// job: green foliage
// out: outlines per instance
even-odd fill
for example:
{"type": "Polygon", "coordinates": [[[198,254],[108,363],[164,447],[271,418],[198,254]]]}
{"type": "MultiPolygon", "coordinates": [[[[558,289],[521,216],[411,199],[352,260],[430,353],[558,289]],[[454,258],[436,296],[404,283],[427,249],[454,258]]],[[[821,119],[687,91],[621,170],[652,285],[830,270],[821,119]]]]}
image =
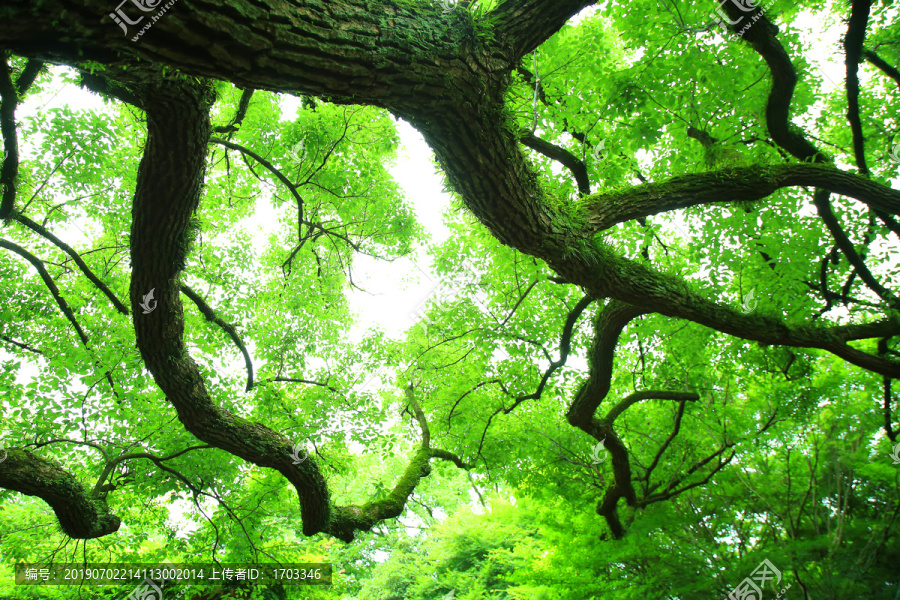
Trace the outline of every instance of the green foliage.
{"type": "MultiPolygon", "coordinates": [[[[144,458],[127,459],[109,474],[108,507],[124,523],[119,533],[86,542],[66,539],[46,503],[0,489],[0,598],[123,598],[131,588],[13,587],[11,565],[45,560],[333,562],[333,586],[231,589],[232,597],[391,600],[475,599],[552,600],[724,597],[765,559],[780,569],[789,597],[894,600],[897,596],[899,472],[884,427],[884,379],[851,367],[821,350],[759,345],[659,314],[636,318],[619,337],[611,388],[598,416],[636,390],[692,391],[677,432],[678,403],[655,399],[634,404],[616,420],[640,499],[676,487],[682,493],[638,508],[618,505],[629,534],[617,541],[595,509],[615,479],[610,463],[591,460],[597,442],[564,421],[569,404],[586,378],[596,302],[577,320],[566,364],[544,381],[547,366],[561,358],[560,333],[584,291],[560,282],[549,266],[499,243],[457,202],[445,216],[449,239],[431,242],[390,170],[401,144],[395,122],[385,110],[305,97],[294,114],[276,94],[256,90],[238,130],[215,134],[262,157],[290,181],[301,200],[260,163],[220,144],[210,144],[202,202],[179,246],[185,256],[181,277],[241,334],[254,360],[256,387],[246,394],[243,358],[224,332],[184,297],[186,355],[198,365],[211,398],[243,425],[261,423],[305,447],[326,478],[335,507],[388,499],[422,440],[403,393],[412,384],[429,424],[432,447],[455,453],[470,469],[435,459],[401,514],[346,545],[324,536],[304,538],[296,492],[279,472],[253,466],[219,449],[193,449],[161,464],[144,458]],[[439,277],[418,321],[398,340],[379,330],[359,332],[349,294],[362,254],[392,262],[422,251],[439,277]],[[246,221],[252,215],[274,226],[263,236],[246,221]]],[[[762,169],[785,161],[770,142],[764,118],[771,79],[767,66],[747,44],[714,28],[691,33],[709,22],[710,2],[613,2],[587,10],[523,59],[495,116],[512,135],[532,132],[585,162],[593,192],[623,192],[645,180],[660,190],[673,177],[740,166],[762,169]],[[709,145],[687,134],[690,127],[710,135],[709,145]]],[[[41,258],[92,342],[82,346],[32,266],[0,248],[0,334],[42,352],[5,344],[0,355],[0,442],[30,447],[90,487],[111,457],[144,452],[166,458],[198,444],[153,380],[136,348],[132,315],[120,315],[56,246],[10,221],[2,234],[41,258]]],[[[633,219],[572,243],[567,255],[610,265],[610,276],[638,281],[652,267],[669,290],[801,326],[874,322],[886,313],[834,246],[804,189],[790,188],[753,202],[720,202],[633,219]],[[812,290],[824,272],[862,300],[828,309],[812,290]]],[[[147,133],[142,112],[113,101],[89,108],[41,104],[78,76],[53,66],[21,101],[18,207],[69,243],[118,298],[129,298],[131,203],[147,133]]],[[[852,163],[844,86],[830,86],[809,48],[805,12],[838,24],[846,7],[818,1],[777,2],[767,6],[798,72],[791,127],[822,141],[842,168],[852,163]]],[[[889,154],[900,137],[896,84],[865,65],[861,114],[873,181],[890,184],[900,172],[889,154]]],[[[833,198],[841,223],[882,281],[900,281],[895,238],[857,202],[833,198]]],[[[558,228],[574,230],[589,218],[572,175],[544,155],[525,149],[558,228]]],[[[476,0],[464,16],[433,13],[439,27],[468,27],[481,49],[497,41],[496,0],[476,0]]],[[[875,4],[866,42],[898,65],[896,7],[875,4]]],[[[217,81],[213,125],[230,124],[244,90],[217,81]]],[[[897,354],[896,340],[886,340],[882,354],[897,354]]],[[[81,68],[95,74],[104,66],[86,61],[81,68]]],[[[27,61],[14,57],[10,68],[20,73],[27,61]]],[[[875,354],[873,341],[852,344],[875,354]]]]}

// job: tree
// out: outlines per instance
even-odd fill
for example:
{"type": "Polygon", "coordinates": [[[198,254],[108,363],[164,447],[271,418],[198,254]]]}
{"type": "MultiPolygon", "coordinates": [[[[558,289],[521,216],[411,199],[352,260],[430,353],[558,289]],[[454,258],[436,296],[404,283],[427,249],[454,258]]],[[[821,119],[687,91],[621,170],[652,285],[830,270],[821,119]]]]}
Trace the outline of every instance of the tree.
{"type": "MultiPolygon", "coordinates": [[[[67,537],[102,540],[120,529],[124,489],[148,499],[176,493],[217,499],[232,526],[259,532],[291,514],[236,515],[230,502],[283,495],[285,478],[297,494],[304,536],[323,533],[346,542],[403,512],[437,459],[525,490],[576,483],[591,487],[609,539],[624,539],[637,511],[699,491],[725,472],[749,438],[772,436],[784,414],[816,413],[815,392],[828,369],[849,373],[839,394],[868,393],[888,440],[894,443],[892,381],[900,375],[895,253],[900,233],[894,122],[879,115],[897,113],[897,34],[894,7],[853,0],[843,41],[845,90],[822,91],[796,24],[808,2],[771,9],[738,1],[719,6],[611,3],[591,13],[589,0],[480,0],[455,10],[407,0],[192,3],[116,6],[89,0],[76,12],[61,2],[9,2],[0,9],[3,162],[4,275],[18,284],[4,292],[6,351],[41,361],[45,371],[27,387],[14,381],[15,357],[3,382],[12,444],[0,469],[0,487],[40,498],[52,507],[67,537]],[[427,327],[414,329],[402,345],[371,337],[357,346],[338,333],[349,315],[343,293],[356,253],[401,257],[422,237],[382,165],[397,145],[387,113],[409,122],[424,136],[463,207],[453,242],[433,251],[448,282],[472,273],[478,282],[430,308],[427,327]],[[354,484],[353,454],[334,432],[353,419],[354,441],[373,441],[392,404],[403,406],[418,439],[402,467],[391,463],[392,488],[354,484]],[[15,107],[49,80],[49,64],[73,66],[77,83],[115,102],[114,120],[61,113],[23,133],[16,130],[15,107]],[[233,227],[261,195],[263,181],[275,207],[292,203],[292,228],[255,258],[233,227]],[[395,390],[378,401],[350,390],[356,363],[396,368],[395,390]],[[293,123],[275,128],[276,94],[300,95],[305,106],[293,123]],[[69,246],[56,230],[81,218],[97,233],[81,247],[69,246]],[[243,397],[220,359],[239,351],[247,370],[243,397]],[[44,129],[41,160],[22,155],[19,140],[44,129]],[[61,443],[93,449],[75,460],[77,475],[62,468],[61,443]],[[300,461],[298,437],[325,443],[325,453],[300,461]],[[566,363],[582,351],[589,362],[584,378],[566,363]],[[23,422],[36,403],[43,418],[31,427],[23,422]],[[522,468],[537,455],[551,460],[542,468],[522,468]],[[49,190],[66,196],[69,218],[49,190]]],[[[257,552],[248,530],[230,552],[257,552]]],[[[868,429],[863,436],[883,452],[887,442],[868,429]]]]}

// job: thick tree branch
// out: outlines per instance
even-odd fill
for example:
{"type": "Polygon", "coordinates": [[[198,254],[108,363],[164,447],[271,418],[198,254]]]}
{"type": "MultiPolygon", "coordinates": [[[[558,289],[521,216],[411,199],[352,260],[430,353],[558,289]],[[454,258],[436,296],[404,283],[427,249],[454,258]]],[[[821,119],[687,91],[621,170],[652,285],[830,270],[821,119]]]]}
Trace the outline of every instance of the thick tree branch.
{"type": "MultiPolygon", "coordinates": [[[[451,460],[451,453],[430,449],[430,432],[425,415],[415,398],[412,383],[406,391],[406,397],[422,432],[422,439],[418,448],[413,454],[405,471],[386,498],[369,502],[364,505],[349,505],[335,508],[327,532],[339,539],[352,542],[356,530],[368,531],[379,522],[388,519],[399,517],[402,513],[409,498],[422,478],[431,473],[430,458],[435,457],[451,460]]],[[[461,459],[458,464],[464,469],[461,459]]]]}
{"type": "Polygon", "coordinates": [[[864,140],[859,110],[859,90],[858,67],[861,59],[867,23],[871,4],[871,0],[852,0],[847,34],[844,39],[844,46],[846,58],[846,87],[848,103],[847,117],[851,128],[856,165],[860,173],[865,176],[868,172],[864,149],[864,140]]]}
{"type": "Polygon", "coordinates": [[[18,448],[7,448],[8,457],[0,463],[0,487],[41,498],[52,508],[65,534],[75,539],[93,539],[114,533],[119,529],[120,519],[114,515],[110,514],[105,502],[100,498],[86,491],[73,475],[53,462],[35,455],[27,450],[18,448]]]}
{"type": "Polygon", "coordinates": [[[583,199],[578,208],[586,213],[589,225],[587,232],[591,234],[603,231],[619,223],[668,211],[712,203],[756,200],[764,198],[782,188],[804,186],[816,187],[857,199],[873,208],[889,213],[900,215],[900,192],[859,175],[823,165],[801,164],[786,164],[727,169],[719,171],[678,176],[664,182],[636,186],[623,192],[602,192],[583,199]]]}
{"type": "Polygon", "coordinates": [[[16,91],[20,97],[24,96],[31,87],[38,76],[45,66],[44,62],[36,60],[28,60],[25,67],[20,74],[16,81],[16,91]]]}
{"type": "MultiPolygon", "coordinates": [[[[772,78],[772,85],[766,107],[766,121],[769,132],[774,142],[802,161],[823,162],[830,162],[828,157],[818,151],[813,144],[808,141],[801,130],[790,122],[791,99],[797,82],[797,75],[789,56],[777,37],[778,29],[758,7],[753,13],[745,13],[732,2],[726,2],[722,7],[731,19],[755,19],[752,26],[743,35],[742,39],[750,43],[754,50],[767,62],[772,78]]],[[[744,24],[739,22],[732,27],[736,30],[744,24]]]]}
{"type": "Polygon", "coordinates": [[[210,129],[208,113],[213,96],[209,87],[190,78],[146,76],[129,68],[128,74],[135,78],[132,88],[146,106],[148,137],[137,178],[131,234],[132,274],[130,293],[137,344],[146,365],[187,430],[203,441],[255,464],[280,471],[296,488],[300,502],[304,533],[308,536],[327,529],[330,514],[329,495],[325,481],[314,459],[294,464],[291,441],[262,425],[250,422],[217,406],[210,397],[198,368],[186,351],[183,338],[184,316],[179,296],[181,291],[180,274],[185,262],[190,219],[199,202],[210,129]],[[155,289],[159,307],[147,315],[136,309],[149,289],[155,289]]]}
{"type": "Polygon", "coordinates": [[[182,283],[181,291],[192,300],[206,320],[215,324],[225,331],[242,354],[244,358],[247,371],[247,381],[245,391],[250,392],[254,386],[253,375],[253,364],[249,353],[240,336],[234,326],[220,318],[210,306],[193,290],[188,286],[182,283]]]}
{"type": "Polygon", "coordinates": [[[17,131],[15,123],[15,111],[18,101],[17,92],[12,80],[12,76],[5,52],[0,52],[0,130],[4,143],[4,153],[0,175],[0,221],[6,220],[12,213],[17,188],[15,182],[18,172],[19,158],[18,154],[17,131]]]}
{"type": "Polygon", "coordinates": [[[896,84],[900,87],[900,70],[890,65],[874,52],[864,48],[863,54],[867,61],[878,68],[897,83],[896,84]]]}
{"type": "Polygon", "coordinates": [[[586,7],[594,4],[597,0],[506,0],[490,13],[490,17],[496,20],[496,34],[498,39],[503,40],[509,45],[511,54],[511,66],[517,65],[522,58],[531,52],[557,31],[572,17],[586,7]]]}
{"type": "MultiPolygon", "coordinates": [[[[570,424],[581,429],[599,440],[600,430],[600,422],[595,416],[597,409],[610,390],[611,386],[616,345],[621,332],[629,322],[648,311],[616,301],[609,301],[605,307],[597,313],[594,323],[594,340],[588,352],[588,361],[590,369],[589,378],[578,391],[565,416],[570,424]]],[[[609,412],[614,418],[624,410],[626,406],[617,412],[613,409],[609,412]]]]}
{"type": "Polygon", "coordinates": [[[610,409],[604,418],[603,421],[612,425],[619,416],[626,410],[638,402],[651,399],[664,400],[669,400],[682,402],[699,400],[699,394],[692,392],[676,392],[661,390],[647,390],[630,394],[610,409]]]}

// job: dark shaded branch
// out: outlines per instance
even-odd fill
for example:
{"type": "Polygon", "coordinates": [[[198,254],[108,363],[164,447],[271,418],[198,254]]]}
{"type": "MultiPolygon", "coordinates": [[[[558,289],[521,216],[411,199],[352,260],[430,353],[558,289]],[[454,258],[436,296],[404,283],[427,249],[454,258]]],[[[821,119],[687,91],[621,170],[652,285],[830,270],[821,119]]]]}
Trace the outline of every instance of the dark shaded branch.
{"type": "Polygon", "coordinates": [[[898,87],[900,87],[900,70],[890,65],[874,52],[868,49],[864,49],[863,54],[867,61],[878,68],[897,83],[898,87]]]}
{"type": "Polygon", "coordinates": [[[7,448],[7,458],[0,463],[0,487],[41,498],[52,508],[65,534],[75,539],[92,539],[115,533],[119,528],[121,519],[109,513],[105,501],[86,491],[83,485],[71,474],[53,462],[39,457],[27,450],[18,448],[7,448]]]}
{"type": "Polygon", "coordinates": [[[472,393],[476,391],[483,386],[493,384],[499,384],[501,380],[499,379],[494,379],[480,382],[468,390],[459,397],[448,412],[447,422],[448,426],[448,432],[451,427],[451,420],[454,412],[462,400],[472,393]]]}
{"type": "Polygon", "coordinates": [[[555,33],[572,17],[584,8],[594,4],[596,0],[506,0],[490,13],[488,17],[496,22],[495,31],[496,38],[503,41],[509,48],[511,65],[517,65],[523,56],[527,55],[555,33]]]}
{"type": "Polygon", "coordinates": [[[689,126],[687,130],[687,136],[696,140],[705,148],[711,148],[718,140],[707,132],[693,127],[694,126],[689,126]]]}
{"type": "Polygon", "coordinates": [[[891,384],[892,380],[887,377],[883,377],[883,396],[884,418],[884,429],[890,440],[893,442],[897,441],[898,434],[900,434],[900,427],[896,430],[893,429],[892,424],[892,418],[891,405],[892,401],[891,384]]]}
{"type": "MultiPolygon", "coordinates": [[[[535,400],[540,398],[544,389],[553,373],[566,364],[571,351],[571,340],[576,323],[584,311],[595,299],[585,295],[579,301],[573,309],[569,312],[561,334],[559,358],[551,363],[545,371],[535,391],[531,394],[516,396],[511,406],[507,408],[501,405],[488,417],[480,439],[476,455],[480,455],[486,438],[487,432],[494,418],[501,413],[509,414],[523,402],[529,400],[535,400]]],[[[507,395],[512,396],[502,382],[498,382],[503,390],[507,395]]]]}
{"type": "Polygon", "coordinates": [[[11,217],[51,242],[70,256],[85,276],[102,292],[106,295],[118,312],[124,315],[128,315],[128,309],[118,298],[92,271],[77,252],[42,226],[33,221],[21,213],[14,213],[11,217]]]}
{"type": "MultiPolygon", "coordinates": [[[[615,349],[621,332],[630,321],[649,311],[617,301],[612,300],[596,315],[594,323],[594,340],[588,352],[588,361],[590,369],[589,378],[578,391],[565,416],[570,424],[581,429],[599,440],[600,422],[595,416],[597,409],[610,390],[612,378],[615,349]]],[[[614,416],[618,416],[619,412],[609,411],[614,416]]]]}
{"type": "Polygon", "coordinates": [[[199,369],[187,352],[184,341],[184,316],[181,301],[180,273],[185,264],[191,218],[199,203],[205,167],[210,128],[208,114],[214,96],[208,84],[180,76],[158,74],[150,77],[143,77],[129,68],[126,75],[135,77],[133,88],[146,107],[148,138],[138,172],[132,214],[131,244],[132,272],[130,294],[137,345],[148,369],[187,430],[204,442],[227,451],[256,465],[277,470],[288,479],[297,491],[305,536],[326,530],[330,514],[329,491],[315,459],[294,464],[291,440],[259,423],[253,423],[217,406],[210,397],[199,369]],[[149,289],[155,289],[159,306],[146,316],[137,308],[149,289]]]}
{"type": "Polygon", "coordinates": [[[97,443],[84,440],[75,440],[64,438],[57,438],[48,440],[37,442],[31,444],[27,444],[27,446],[31,446],[36,449],[52,444],[63,443],[90,447],[100,452],[104,459],[108,461],[108,455],[105,448],[101,445],[97,443]]]}
{"type": "Polygon", "coordinates": [[[846,87],[848,103],[847,117],[851,128],[856,165],[860,174],[865,175],[869,172],[865,158],[863,133],[859,110],[859,90],[858,68],[862,53],[867,23],[871,4],[871,0],[852,0],[847,34],[844,39],[844,46],[846,58],[846,87]]]}
{"type": "Polygon", "coordinates": [[[31,87],[39,74],[43,70],[45,63],[39,60],[29,59],[16,81],[16,90],[19,96],[24,96],[31,87]]]}
{"type": "MultiPolygon", "coordinates": [[[[643,478],[637,480],[645,479],[649,484],[649,479],[653,470],[655,469],[665,452],[677,436],[680,431],[680,427],[684,413],[686,402],[685,400],[681,400],[677,409],[673,429],[671,433],[660,447],[646,470],[643,478]]],[[[697,395],[693,400],[700,399],[697,395]]]]}
{"type": "Polygon", "coordinates": [[[202,449],[209,449],[214,447],[207,445],[191,446],[183,449],[171,455],[164,457],[160,457],[150,453],[130,453],[121,455],[111,460],[107,461],[103,471],[98,478],[93,490],[94,496],[104,496],[115,487],[105,485],[106,480],[119,464],[130,460],[141,459],[147,459],[152,461],[158,466],[162,467],[161,463],[181,456],[191,451],[202,449]]]}
{"type": "Polygon", "coordinates": [[[651,399],[664,400],[669,400],[682,402],[699,400],[699,394],[692,392],[676,392],[661,390],[646,390],[632,393],[622,400],[609,410],[603,421],[612,425],[619,416],[626,410],[638,402],[651,399]]]}
{"type": "Polygon", "coordinates": [[[220,318],[210,306],[194,291],[189,286],[182,284],[180,290],[192,300],[206,320],[215,324],[225,331],[243,355],[248,375],[245,391],[249,392],[253,387],[253,366],[251,358],[248,351],[241,338],[234,326],[220,318]]]}
{"type": "Polygon", "coordinates": [[[588,177],[587,169],[584,163],[566,149],[546,141],[536,136],[532,133],[526,133],[519,138],[522,143],[527,146],[549,158],[558,162],[569,169],[574,177],[579,191],[581,195],[590,195],[590,185],[588,177]]]}
{"type": "Polygon", "coordinates": [[[756,200],[764,198],[781,188],[797,186],[816,187],[857,199],[875,209],[900,216],[900,191],[867,179],[862,176],[824,165],[798,164],[786,164],[726,169],[719,171],[678,176],[663,182],[636,186],[626,191],[606,192],[595,194],[581,201],[579,208],[588,214],[588,233],[593,234],[607,229],[619,223],[672,210],[713,203],[756,200]]]}
{"type": "Polygon", "coordinates": [[[814,202],[819,214],[841,251],[867,286],[883,300],[895,308],[899,307],[893,294],[879,283],[870,272],[864,261],[843,229],[833,212],[830,201],[830,195],[828,191],[821,189],[817,189],[814,195],[814,202]]]}
{"type": "Polygon", "coordinates": [[[38,272],[60,309],[72,325],[85,347],[88,347],[89,339],[78,323],[73,312],[61,295],[59,290],[55,283],[46,270],[42,262],[23,248],[11,242],[4,239],[0,239],[0,246],[9,250],[21,256],[31,263],[38,272]]]}
{"type": "Polygon", "coordinates": [[[7,219],[12,213],[16,191],[15,181],[18,174],[19,157],[18,153],[17,132],[15,122],[15,111],[18,101],[17,93],[11,78],[11,70],[7,62],[7,56],[6,52],[0,52],[0,129],[4,142],[4,156],[0,173],[0,221],[7,219]]]}
{"type": "Polygon", "coordinates": [[[294,197],[298,205],[301,221],[303,218],[303,200],[296,187],[282,172],[266,159],[248,148],[221,138],[211,137],[209,142],[214,143],[239,151],[244,154],[251,157],[277,177],[288,189],[294,197]]]}
{"type": "Polygon", "coordinates": [[[84,71],[80,71],[81,78],[79,82],[80,87],[85,88],[107,98],[113,98],[143,110],[145,109],[144,103],[140,96],[136,94],[126,86],[110,78],[84,71]]]}
{"type": "Polygon", "coordinates": [[[237,131],[246,115],[250,101],[255,91],[253,88],[243,89],[239,102],[238,108],[234,116],[228,125],[212,127],[212,131],[218,133],[231,133],[237,131]]]}
{"type": "MultiPolygon", "coordinates": [[[[801,130],[791,122],[790,116],[792,96],[797,82],[797,75],[789,56],[777,37],[778,29],[758,7],[753,14],[744,13],[733,2],[726,2],[722,7],[732,20],[745,17],[755,19],[752,26],[743,35],[742,39],[750,43],[754,49],[765,61],[769,68],[772,78],[772,86],[766,103],[766,124],[773,141],[801,161],[830,162],[829,158],[817,150],[813,144],[808,141],[801,130]]],[[[739,22],[734,28],[743,25],[739,22]]]]}
{"type": "Polygon", "coordinates": [[[43,354],[43,352],[28,345],[24,343],[18,342],[6,336],[0,335],[0,339],[10,344],[31,352],[37,354],[43,354]]]}

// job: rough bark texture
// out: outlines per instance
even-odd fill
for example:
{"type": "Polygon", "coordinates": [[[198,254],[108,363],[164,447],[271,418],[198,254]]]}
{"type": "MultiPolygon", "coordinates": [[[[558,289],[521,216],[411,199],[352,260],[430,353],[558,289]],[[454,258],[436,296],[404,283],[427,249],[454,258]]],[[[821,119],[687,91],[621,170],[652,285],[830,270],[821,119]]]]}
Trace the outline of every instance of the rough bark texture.
{"type": "Polygon", "coordinates": [[[120,519],[114,515],[110,514],[104,501],[86,490],[71,474],[52,462],[21,448],[6,448],[6,460],[0,462],[0,487],[20,492],[24,494],[39,497],[51,506],[63,531],[70,537],[84,539],[98,538],[119,531],[120,519]]]}
{"type": "MultiPolygon", "coordinates": [[[[411,122],[423,135],[467,207],[499,241],[544,261],[566,282],[580,286],[590,299],[611,299],[598,317],[591,376],[571,405],[569,422],[608,444],[616,479],[598,508],[617,538],[625,532],[614,511],[620,497],[635,506],[670,497],[691,486],[654,493],[648,470],[643,500],[634,492],[626,445],[615,435],[613,420],[636,401],[653,398],[680,402],[672,436],[677,435],[685,402],[697,399],[690,392],[646,391],[625,398],[602,419],[595,414],[609,391],[613,356],[619,332],[637,315],[653,313],[689,320],[725,333],[760,342],[824,349],[854,364],[889,377],[900,377],[900,363],[888,357],[869,354],[848,345],[848,340],[900,334],[897,321],[847,327],[791,326],[776,316],[749,315],[698,294],[683,281],[621,257],[595,239],[595,234],[620,222],[678,208],[721,201],[762,199],[781,187],[807,185],[856,198],[883,214],[900,214],[900,192],[837,169],[790,122],[790,102],[798,77],[772,23],[762,16],[744,37],[768,64],[773,82],[765,114],[772,141],[800,160],[821,164],[784,165],[692,175],[613,194],[597,194],[572,206],[548,196],[520,147],[522,139],[507,114],[504,100],[513,72],[525,56],[592,0],[507,0],[492,12],[493,26],[473,24],[465,10],[443,14],[439,6],[395,0],[236,0],[225,3],[179,0],[151,29],[135,37],[148,20],[122,29],[108,16],[115,7],[105,0],[31,2],[14,0],[0,7],[0,48],[39,61],[78,65],[91,60],[105,68],[84,80],[91,87],[145,109],[149,136],[139,170],[133,205],[131,311],[141,356],[186,429],[202,440],[257,465],[279,470],[298,491],[305,535],[324,531],[346,541],[380,520],[399,515],[416,484],[428,471],[431,457],[453,459],[430,448],[424,415],[416,408],[424,439],[389,498],[359,506],[331,507],[326,484],[313,459],[294,466],[290,439],[217,407],[185,348],[180,276],[193,232],[191,218],[199,203],[210,131],[211,79],[227,80],[246,88],[322,96],[333,102],[380,106],[411,122]],[[152,288],[158,309],[145,315],[139,305],[152,288]],[[177,68],[181,74],[162,75],[162,64],[177,68]]],[[[695,469],[717,460],[713,473],[727,462],[724,446],[695,469]]],[[[3,210],[12,215],[14,195],[3,199],[3,210]]],[[[571,170],[580,172],[578,163],[563,155],[571,170]]]]}

